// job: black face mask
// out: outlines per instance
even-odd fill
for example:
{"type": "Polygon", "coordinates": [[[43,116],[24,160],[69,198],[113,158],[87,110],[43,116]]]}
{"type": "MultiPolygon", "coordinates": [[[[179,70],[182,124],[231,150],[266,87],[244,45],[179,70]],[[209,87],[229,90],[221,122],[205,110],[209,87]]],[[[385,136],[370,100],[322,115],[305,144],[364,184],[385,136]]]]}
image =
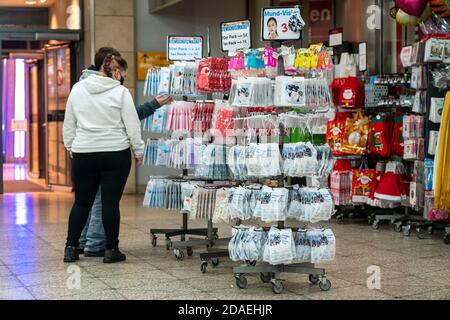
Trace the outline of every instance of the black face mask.
{"type": "Polygon", "coordinates": [[[124,77],[120,77],[122,78],[119,80],[122,86],[123,84],[124,86],[125,78],[124,77]]]}

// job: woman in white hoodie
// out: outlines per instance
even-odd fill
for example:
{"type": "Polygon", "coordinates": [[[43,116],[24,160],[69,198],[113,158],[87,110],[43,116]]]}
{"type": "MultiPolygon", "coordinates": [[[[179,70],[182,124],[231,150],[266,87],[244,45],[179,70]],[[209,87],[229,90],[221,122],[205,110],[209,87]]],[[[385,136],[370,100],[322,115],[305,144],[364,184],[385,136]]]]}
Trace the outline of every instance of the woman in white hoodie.
{"type": "Polygon", "coordinates": [[[65,146],[73,156],[73,169],[75,197],[75,202],[70,214],[67,240],[64,259],[65,263],[79,260],[77,249],[80,236],[88,218],[89,212],[94,202],[98,188],[102,190],[103,221],[106,237],[106,249],[103,263],[112,263],[126,260],[126,256],[119,251],[119,242],[120,214],[119,205],[131,167],[131,151],[139,164],[143,163],[144,143],[141,136],[140,121],[131,94],[119,81],[125,76],[128,66],[124,58],[109,55],[105,60],[99,75],[93,75],[75,85],[72,90],[67,103],[63,132],[63,137],[65,146]]]}

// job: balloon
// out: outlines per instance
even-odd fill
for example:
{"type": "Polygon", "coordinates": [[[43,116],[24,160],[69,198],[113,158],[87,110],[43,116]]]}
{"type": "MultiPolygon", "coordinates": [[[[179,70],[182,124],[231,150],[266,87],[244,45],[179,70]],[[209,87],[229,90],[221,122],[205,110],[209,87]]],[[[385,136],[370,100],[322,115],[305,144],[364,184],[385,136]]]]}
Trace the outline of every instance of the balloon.
{"type": "Polygon", "coordinates": [[[415,16],[410,15],[404,12],[403,10],[399,9],[396,15],[396,22],[402,25],[410,25],[414,26],[418,24],[419,22],[419,18],[415,16]]]}
{"type": "Polygon", "coordinates": [[[396,7],[400,8],[404,13],[417,17],[421,17],[421,16],[425,9],[427,5],[428,1],[426,0],[395,0],[396,7]]]}

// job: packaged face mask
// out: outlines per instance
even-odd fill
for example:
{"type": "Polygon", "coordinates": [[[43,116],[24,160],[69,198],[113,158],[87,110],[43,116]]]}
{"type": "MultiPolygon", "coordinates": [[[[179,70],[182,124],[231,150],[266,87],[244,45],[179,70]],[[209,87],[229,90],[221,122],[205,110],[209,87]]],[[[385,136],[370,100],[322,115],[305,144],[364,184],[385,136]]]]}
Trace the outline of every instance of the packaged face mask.
{"type": "Polygon", "coordinates": [[[427,40],[425,47],[425,62],[440,62],[444,60],[445,47],[446,43],[441,40],[433,38],[431,38],[427,40]]]}
{"type": "Polygon", "coordinates": [[[444,105],[444,98],[431,98],[430,113],[430,115],[429,120],[434,123],[441,123],[444,105]]]}
{"type": "Polygon", "coordinates": [[[160,82],[158,92],[159,95],[164,94],[168,94],[170,93],[170,89],[171,77],[170,79],[171,73],[170,68],[161,68],[160,75],[160,82]]]}
{"type": "Polygon", "coordinates": [[[433,186],[434,166],[434,161],[431,159],[425,159],[425,180],[424,187],[426,191],[431,191],[433,190],[433,186]]]}
{"type": "Polygon", "coordinates": [[[437,146],[439,135],[439,131],[431,131],[429,132],[429,136],[428,153],[431,155],[435,155],[436,153],[437,146]]]}

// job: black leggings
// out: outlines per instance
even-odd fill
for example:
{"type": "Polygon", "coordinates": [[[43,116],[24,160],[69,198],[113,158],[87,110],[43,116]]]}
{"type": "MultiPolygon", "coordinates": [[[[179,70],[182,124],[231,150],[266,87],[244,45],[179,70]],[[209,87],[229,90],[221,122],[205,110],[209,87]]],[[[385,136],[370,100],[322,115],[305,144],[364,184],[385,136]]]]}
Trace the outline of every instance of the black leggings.
{"type": "Polygon", "coordinates": [[[120,212],[119,205],[131,168],[131,151],[129,149],[119,152],[106,152],[79,154],[73,154],[73,178],[75,194],[75,202],[70,214],[68,230],[68,236],[66,246],[78,247],[80,235],[87,222],[88,216],[94,202],[99,186],[101,186],[102,210],[103,223],[106,236],[106,249],[111,250],[118,249],[119,240],[120,218],[120,212]]]}

